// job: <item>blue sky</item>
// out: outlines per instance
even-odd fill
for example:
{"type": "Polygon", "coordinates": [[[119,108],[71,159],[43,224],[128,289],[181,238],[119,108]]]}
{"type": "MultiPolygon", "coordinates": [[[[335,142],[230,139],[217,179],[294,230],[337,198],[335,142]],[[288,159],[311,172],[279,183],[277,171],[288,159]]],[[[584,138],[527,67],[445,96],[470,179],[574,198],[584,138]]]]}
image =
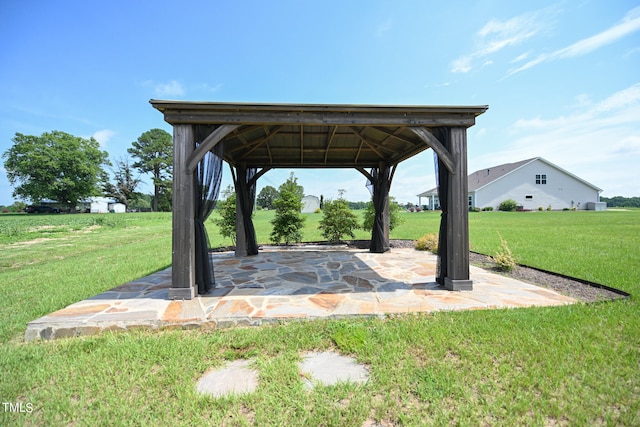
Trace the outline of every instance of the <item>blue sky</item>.
{"type": "MultiPolygon", "coordinates": [[[[95,137],[112,158],[121,157],[142,132],[158,127],[171,132],[171,128],[148,102],[152,98],[202,101],[448,105],[489,105],[489,109],[468,132],[469,171],[538,156],[543,157],[603,189],[602,196],[640,196],[640,1],[525,1],[495,0],[434,2],[426,1],[168,1],[44,1],[3,0],[0,7],[0,152],[7,151],[16,132],[33,135],[58,129],[82,137],[95,137]]],[[[335,198],[341,188],[351,200],[368,200],[364,179],[356,170],[295,170],[305,193],[335,198]]],[[[391,192],[399,202],[417,202],[416,194],[435,186],[431,149],[398,165],[391,192]]],[[[259,182],[259,186],[282,184],[292,170],[269,171],[259,182]]],[[[0,164],[0,204],[10,204],[12,189],[0,164]]],[[[228,168],[222,185],[230,183],[228,168]]]]}

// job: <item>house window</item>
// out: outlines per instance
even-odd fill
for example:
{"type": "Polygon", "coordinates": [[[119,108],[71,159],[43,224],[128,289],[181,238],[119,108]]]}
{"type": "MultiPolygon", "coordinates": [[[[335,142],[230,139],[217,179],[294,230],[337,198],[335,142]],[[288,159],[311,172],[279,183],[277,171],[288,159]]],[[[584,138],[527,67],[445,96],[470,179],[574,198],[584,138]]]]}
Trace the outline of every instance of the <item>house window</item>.
{"type": "Polygon", "coordinates": [[[470,210],[473,206],[473,198],[472,196],[468,196],[468,206],[470,210]]]}
{"type": "Polygon", "coordinates": [[[528,199],[533,199],[533,195],[526,195],[525,198],[528,199]]]}
{"type": "Polygon", "coordinates": [[[546,174],[536,174],[536,184],[540,185],[541,184],[547,184],[547,178],[546,174]]]}

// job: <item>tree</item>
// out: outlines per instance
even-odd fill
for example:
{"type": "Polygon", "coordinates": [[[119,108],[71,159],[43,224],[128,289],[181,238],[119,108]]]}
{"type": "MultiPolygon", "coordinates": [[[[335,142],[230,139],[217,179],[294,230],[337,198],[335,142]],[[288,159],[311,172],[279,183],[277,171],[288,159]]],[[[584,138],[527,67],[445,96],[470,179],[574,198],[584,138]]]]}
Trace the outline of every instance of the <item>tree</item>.
{"type": "Polygon", "coordinates": [[[78,200],[99,194],[102,181],[106,175],[102,165],[108,164],[108,153],[100,149],[100,145],[94,138],[86,139],[78,137],[59,131],[51,131],[38,136],[24,135],[18,132],[13,139],[13,146],[1,155],[5,160],[4,166],[10,183],[14,187],[13,196],[28,199],[35,203],[45,199],[54,200],[64,205],[70,210],[75,210],[78,200]]]}
{"type": "Polygon", "coordinates": [[[305,218],[301,216],[300,211],[302,207],[302,199],[304,192],[303,188],[297,184],[297,179],[292,171],[289,179],[279,187],[279,196],[274,202],[274,206],[276,210],[275,217],[271,222],[273,229],[270,236],[273,242],[277,244],[284,241],[287,245],[292,242],[300,242],[302,239],[301,229],[305,218]]]}
{"type": "MultiPolygon", "coordinates": [[[[394,197],[390,197],[389,202],[389,220],[390,222],[389,227],[390,232],[405,221],[400,216],[401,208],[396,201],[394,197]]],[[[375,217],[375,209],[372,201],[369,201],[366,206],[365,211],[363,216],[363,220],[362,229],[365,230],[370,231],[373,229],[373,225],[375,217]]]]}
{"type": "Polygon", "coordinates": [[[155,128],[142,134],[137,140],[132,143],[132,148],[127,149],[128,153],[139,159],[132,165],[142,173],[151,173],[153,178],[154,190],[154,194],[153,211],[159,211],[159,201],[163,194],[167,195],[167,188],[171,186],[172,178],[173,147],[172,136],[167,132],[161,129],[155,128]]]}
{"type": "Polygon", "coordinates": [[[138,200],[140,194],[135,191],[141,180],[139,176],[135,178],[128,157],[123,157],[115,161],[115,168],[111,169],[114,175],[115,180],[115,184],[108,182],[105,186],[105,194],[115,199],[119,202],[125,205],[127,211],[129,207],[137,198],[138,200]]]}
{"type": "Polygon", "coordinates": [[[213,218],[212,221],[219,229],[222,236],[226,238],[230,238],[235,246],[236,240],[236,195],[232,186],[228,186],[223,192],[224,200],[217,202],[216,211],[220,216],[220,218],[213,218]]]}
{"type": "Polygon", "coordinates": [[[274,200],[278,197],[278,190],[272,186],[266,186],[261,190],[256,199],[257,205],[264,209],[272,209],[274,200]]]}
{"type": "Polygon", "coordinates": [[[329,242],[334,243],[339,242],[343,235],[348,235],[353,239],[355,236],[354,230],[359,227],[357,216],[351,212],[348,203],[344,198],[341,197],[334,201],[330,200],[324,201],[322,212],[323,216],[319,224],[319,228],[322,232],[322,234],[329,242]]]}

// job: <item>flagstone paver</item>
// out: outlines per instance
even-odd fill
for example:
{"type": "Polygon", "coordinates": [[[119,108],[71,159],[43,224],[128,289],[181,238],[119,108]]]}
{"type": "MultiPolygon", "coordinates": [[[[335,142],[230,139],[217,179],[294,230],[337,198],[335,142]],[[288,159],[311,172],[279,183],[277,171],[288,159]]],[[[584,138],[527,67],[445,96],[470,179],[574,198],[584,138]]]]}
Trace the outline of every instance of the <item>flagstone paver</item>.
{"type": "Polygon", "coordinates": [[[308,319],[353,316],[382,316],[392,313],[399,313],[557,305],[575,303],[574,299],[549,290],[473,267],[470,271],[474,286],[472,291],[458,292],[445,291],[435,281],[437,259],[435,255],[410,249],[395,249],[383,254],[374,254],[367,251],[337,247],[328,249],[292,249],[264,248],[257,256],[236,258],[232,252],[212,253],[217,287],[209,293],[188,301],[172,301],[167,297],[171,283],[171,268],[167,269],[125,284],[30,322],[25,333],[26,341],[95,334],[103,330],[125,330],[132,327],[157,328],[228,327],[238,325],[257,325],[289,319],[308,319]]]}

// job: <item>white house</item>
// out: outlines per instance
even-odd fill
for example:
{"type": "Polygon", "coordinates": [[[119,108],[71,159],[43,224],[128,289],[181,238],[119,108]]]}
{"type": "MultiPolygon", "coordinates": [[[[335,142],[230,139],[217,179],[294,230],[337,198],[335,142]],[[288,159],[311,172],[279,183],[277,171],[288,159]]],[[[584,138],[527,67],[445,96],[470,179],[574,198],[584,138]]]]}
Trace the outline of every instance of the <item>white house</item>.
{"type": "MultiPolygon", "coordinates": [[[[468,175],[468,186],[469,208],[480,208],[491,207],[496,210],[501,202],[508,199],[515,200],[519,208],[525,210],[551,209],[558,210],[575,208],[581,210],[604,210],[606,206],[605,202],[600,202],[601,189],[554,164],[540,157],[514,162],[480,170],[468,175]]],[[[436,188],[418,195],[420,204],[425,196],[428,200],[428,209],[439,209],[439,204],[436,188]]]]}

